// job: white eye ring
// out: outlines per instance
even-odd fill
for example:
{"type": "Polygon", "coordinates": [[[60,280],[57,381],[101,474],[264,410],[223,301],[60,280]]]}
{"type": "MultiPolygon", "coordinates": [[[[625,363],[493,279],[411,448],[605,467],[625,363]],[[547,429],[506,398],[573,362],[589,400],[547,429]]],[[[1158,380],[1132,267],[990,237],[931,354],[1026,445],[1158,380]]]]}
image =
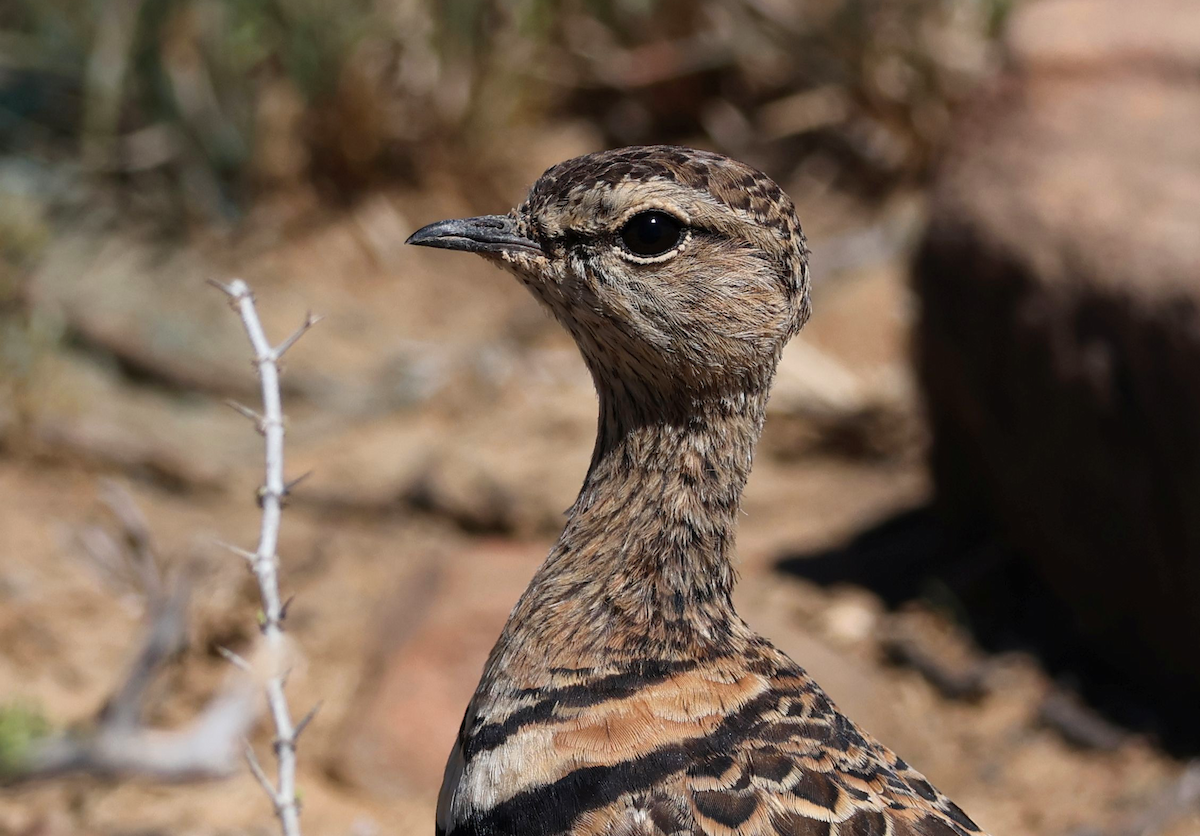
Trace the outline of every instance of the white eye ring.
{"type": "Polygon", "coordinates": [[[680,254],[685,250],[692,239],[692,233],[690,229],[686,229],[683,233],[679,242],[671,249],[659,255],[653,256],[641,256],[631,252],[621,243],[614,245],[617,254],[627,261],[637,264],[650,264],[661,263],[672,259],[680,254]]]}
{"type": "Polygon", "coordinates": [[[643,207],[638,211],[631,212],[624,220],[617,233],[616,247],[619,254],[633,263],[644,264],[659,263],[677,255],[690,240],[691,231],[686,221],[679,218],[676,214],[657,207],[643,207]]]}

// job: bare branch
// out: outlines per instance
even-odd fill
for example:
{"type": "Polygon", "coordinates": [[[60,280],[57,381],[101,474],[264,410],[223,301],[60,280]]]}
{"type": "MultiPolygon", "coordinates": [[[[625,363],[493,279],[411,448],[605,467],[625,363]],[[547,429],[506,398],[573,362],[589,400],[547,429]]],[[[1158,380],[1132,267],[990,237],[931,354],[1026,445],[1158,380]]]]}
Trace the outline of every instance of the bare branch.
{"type": "Polygon", "coordinates": [[[122,591],[127,591],[131,583],[128,553],[107,530],[97,525],[88,525],[76,532],[75,536],[82,553],[90,562],[93,568],[98,570],[105,582],[122,591]]]}
{"type": "Polygon", "coordinates": [[[104,575],[105,579],[121,587],[128,587],[152,604],[163,601],[166,592],[158,559],[154,551],[148,523],[132,497],[122,486],[111,480],[101,480],[100,500],[117,525],[117,532],[111,532],[99,525],[84,527],[76,536],[83,552],[104,575]]]}
{"type": "Polygon", "coordinates": [[[126,542],[132,555],[136,560],[136,566],[146,583],[143,588],[147,596],[152,599],[161,594],[161,580],[157,562],[154,553],[149,526],[144,516],[129,493],[117,483],[106,479],[102,484],[101,500],[119,523],[126,542]]]}
{"type": "Polygon", "coordinates": [[[140,648],[125,678],[88,729],[36,739],[21,756],[21,763],[1,777],[7,783],[35,780],[76,772],[112,777],[139,776],[167,782],[229,776],[242,754],[270,799],[285,836],[300,836],[299,807],[296,790],[296,740],[316,715],[316,706],[294,725],[284,693],[289,669],[282,624],[287,608],[279,593],[277,551],[281,513],[285,497],[304,477],[285,483],[283,452],[285,427],[279,383],[279,358],[320,319],[309,313],[301,327],[275,349],[269,344],[255,310],[253,294],[244,281],[208,282],[226,294],[241,318],[252,347],[262,391],[262,414],[232,401],[229,406],[253,421],[265,440],[264,483],[257,496],[263,514],[257,547],[253,552],[222,543],[247,561],[257,580],[262,600],[261,627],[267,662],[261,667],[222,647],[221,653],[233,666],[225,686],[185,728],[169,731],[146,728],[141,721],[147,691],[156,674],[185,643],[188,584],[182,575],[168,584],[155,558],[149,526],[130,496],[115,485],[106,485],[103,500],[120,527],[119,538],[95,526],[79,534],[85,551],[100,568],[113,575],[132,575],[146,598],[148,627],[140,648]],[[266,703],[275,729],[274,748],[278,764],[276,780],[272,782],[245,741],[259,715],[261,689],[265,689],[266,703]]]}
{"type": "Polygon", "coordinates": [[[238,684],[225,690],[186,728],[175,731],[163,731],[136,726],[128,728],[105,723],[88,732],[58,735],[35,742],[17,770],[4,776],[9,784],[57,777],[74,772],[103,777],[140,777],[169,782],[179,782],[227,777],[235,772],[238,762],[237,742],[251,730],[257,715],[257,691],[240,674],[238,684]]]}
{"type": "Polygon", "coordinates": [[[102,708],[98,719],[101,727],[109,726],[117,730],[133,731],[139,726],[146,690],[165,662],[186,647],[187,608],[190,596],[189,584],[181,578],[166,601],[150,601],[147,606],[154,620],[144,639],[142,647],[122,685],[102,708]]]}
{"type": "Polygon", "coordinates": [[[224,544],[228,549],[246,559],[258,582],[262,599],[262,631],[267,658],[265,687],[248,660],[222,647],[221,653],[233,666],[225,686],[185,728],[169,731],[146,728],[141,721],[147,691],[156,674],[185,643],[188,585],[182,574],[172,583],[166,582],[154,553],[149,526],[129,494],[111,483],[105,486],[102,499],[120,527],[119,539],[96,526],[79,534],[85,552],[110,575],[131,575],[146,597],[148,629],[127,675],[88,729],[36,739],[21,756],[20,763],[0,777],[6,783],[36,780],[77,772],[110,777],[137,776],[166,782],[228,776],[234,771],[241,753],[271,800],[284,836],[300,836],[299,807],[296,791],[296,740],[316,715],[316,706],[295,726],[284,693],[290,663],[286,657],[282,623],[287,607],[279,594],[277,550],[281,512],[286,495],[304,476],[287,483],[283,477],[283,442],[285,429],[279,382],[279,358],[320,319],[310,313],[300,328],[275,349],[269,344],[255,310],[253,293],[241,279],[225,284],[212,279],[240,316],[251,344],[262,387],[262,414],[232,401],[229,406],[253,421],[265,440],[265,479],[258,498],[263,513],[257,548],[252,552],[224,544]],[[275,730],[274,747],[278,763],[277,779],[273,785],[245,740],[257,719],[262,687],[275,730]]]}
{"type": "Polygon", "coordinates": [[[123,545],[119,545],[102,532],[104,549],[114,552],[104,558],[140,568],[146,594],[147,629],[142,644],[127,674],[89,728],[37,739],[20,756],[18,763],[0,776],[5,783],[21,783],[80,773],[103,777],[135,777],[171,782],[227,777],[236,770],[238,759],[238,743],[251,730],[259,714],[257,685],[240,670],[185,728],[170,731],[148,728],[141,723],[147,689],[169,659],[185,647],[187,614],[190,587],[184,574],[179,574],[166,594],[159,580],[158,562],[150,547],[149,529],[131,496],[110,485],[106,502],[124,528],[123,545]]]}
{"type": "Polygon", "coordinates": [[[278,581],[279,561],[277,550],[282,509],[287,492],[299,481],[285,483],[283,447],[285,428],[279,381],[279,359],[320,319],[309,313],[301,327],[276,348],[270,345],[257,314],[253,294],[245,282],[235,279],[227,285],[215,281],[209,282],[228,295],[235,310],[239,313],[253,352],[260,379],[263,405],[257,424],[265,440],[264,483],[256,494],[262,517],[258,548],[248,558],[259,585],[262,602],[262,633],[272,660],[269,677],[265,685],[267,704],[276,730],[275,749],[278,764],[277,779],[273,787],[250,750],[248,758],[251,768],[273,802],[284,836],[299,836],[300,831],[295,779],[295,743],[298,732],[292,721],[285,695],[286,673],[284,666],[285,649],[282,623],[287,607],[281,600],[278,581]]]}

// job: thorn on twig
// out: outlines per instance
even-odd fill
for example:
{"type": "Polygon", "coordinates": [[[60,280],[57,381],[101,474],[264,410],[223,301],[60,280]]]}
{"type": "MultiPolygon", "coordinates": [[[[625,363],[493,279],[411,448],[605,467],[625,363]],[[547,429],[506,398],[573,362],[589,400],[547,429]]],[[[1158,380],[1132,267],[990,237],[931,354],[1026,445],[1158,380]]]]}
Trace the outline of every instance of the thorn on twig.
{"type": "Polygon", "coordinates": [[[288,350],[312,327],[324,318],[313,314],[311,311],[306,314],[306,318],[299,328],[272,351],[273,357],[272,359],[277,360],[281,359],[288,350]]]}
{"type": "Polygon", "coordinates": [[[281,507],[285,506],[292,491],[292,489],[312,475],[313,471],[310,470],[298,477],[284,484],[281,490],[275,491],[264,485],[259,487],[256,491],[256,501],[257,505],[261,510],[265,500],[269,497],[273,497],[279,502],[281,507]]]}
{"type": "Polygon", "coordinates": [[[290,494],[295,487],[307,479],[314,473],[311,469],[301,475],[285,483],[283,492],[285,497],[290,494]]]}
{"type": "Polygon", "coordinates": [[[252,565],[257,562],[258,558],[257,554],[220,540],[216,540],[217,545],[244,559],[248,564],[252,565]]]}
{"type": "Polygon", "coordinates": [[[260,433],[264,432],[264,424],[265,420],[262,415],[250,408],[234,400],[226,400],[225,404],[253,422],[260,433]]]}
{"type": "Polygon", "coordinates": [[[292,734],[293,743],[298,740],[303,732],[319,711],[323,704],[323,701],[318,701],[305,715],[296,726],[292,734]]]}
{"type": "Polygon", "coordinates": [[[245,758],[252,773],[269,797],[276,803],[277,803],[275,790],[259,762],[253,749],[248,742],[244,747],[245,758]]]}
{"type": "Polygon", "coordinates": [[[281,625],[286,620],[289,609],[295,599],[295,595],[293,594],[286,599],[280,608],[278,621],[281,625]]]}
{"type": "Polygon", "coordinates": [[[217,650],[219,654],[239,669],[248,673],[252,672],[251,666],[247,660],[235,652],[223,646],[217,646],[217,650]]]}
{"type": "Polygon", "coordinates": [[[244,300],[248,299],[253,301],[254,297],[253,293],[248,285],[243,281],[239,279],[234,279],[230,283],[226,284],[214,279],[208,279],[207,283],[217,288],[227,295],[231,306],[236,310],[239,304],[244,300]]]}
{"type": "Polygon", "coordinates": [[[237,294],[232,284],[226,284],[214,278],[206,278],[206,283],[220,290],[230,297],[235,297],[237,294]]]}

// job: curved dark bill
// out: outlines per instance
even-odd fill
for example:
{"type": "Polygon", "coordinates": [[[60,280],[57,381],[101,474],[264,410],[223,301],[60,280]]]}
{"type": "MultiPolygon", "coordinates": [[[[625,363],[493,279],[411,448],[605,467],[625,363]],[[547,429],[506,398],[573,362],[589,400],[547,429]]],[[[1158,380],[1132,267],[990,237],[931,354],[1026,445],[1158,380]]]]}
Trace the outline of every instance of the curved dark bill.
{"type": "Polygon", "coordinates": [[[516,230],[516,223],[511,217],[504,215],[489,215],[462,219],[443,220],[426,226],[416,231],[407,239],[406,244],[480,253],[492,253],[521,250],[542,253],[541,247],[535,242],[519,234],[516,230]]]}

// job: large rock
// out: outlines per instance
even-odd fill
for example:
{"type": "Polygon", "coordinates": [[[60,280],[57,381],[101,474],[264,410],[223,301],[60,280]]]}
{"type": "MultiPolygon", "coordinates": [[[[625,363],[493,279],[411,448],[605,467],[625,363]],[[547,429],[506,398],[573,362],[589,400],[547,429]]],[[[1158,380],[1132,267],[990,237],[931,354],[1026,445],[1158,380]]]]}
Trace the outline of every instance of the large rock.
{"type": "Polygon", "coordinates": [[[1048,0],[1024,7],[1009,26],[1009,67],[966,117],[937,181],[929,232],[916,262],[915,283],[923,310],[917,341],[918,363],[934,433],[933,463],[942,498],[957,512],[987,515],[1034,564],[1094,649],[1117,669],[1157,690],[1159,705],[1186,709],[1200,696],[1200,3],[1179,0],[1127,3],[1117,0],[1048,0]]]}

